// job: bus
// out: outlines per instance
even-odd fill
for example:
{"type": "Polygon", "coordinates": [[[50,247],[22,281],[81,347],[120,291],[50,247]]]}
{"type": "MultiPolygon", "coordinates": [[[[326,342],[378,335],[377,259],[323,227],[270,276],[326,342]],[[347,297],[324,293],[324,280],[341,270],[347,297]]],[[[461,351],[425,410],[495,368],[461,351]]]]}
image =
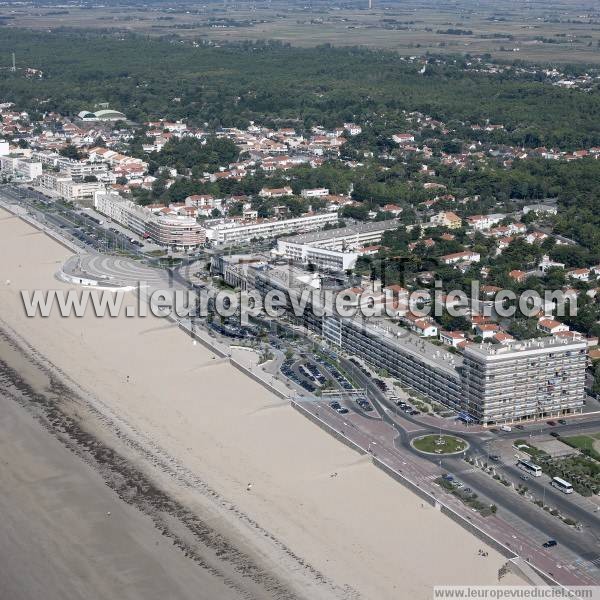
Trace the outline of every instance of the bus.
{"type": "Polygon", "coordinates": [[[570,483],[558,477],[552,478],[551,485],[555,487],[564,493],[569,494],[573,492],[573,488],[570,483]]]}
{"type": "Polygon", "coordinates": [[[529,474],[533,476],[538,477],[542,475],[542,468],[539,466],[527,460],[519,460],[517,464],[518,467],[525,471],[529,474]]]}

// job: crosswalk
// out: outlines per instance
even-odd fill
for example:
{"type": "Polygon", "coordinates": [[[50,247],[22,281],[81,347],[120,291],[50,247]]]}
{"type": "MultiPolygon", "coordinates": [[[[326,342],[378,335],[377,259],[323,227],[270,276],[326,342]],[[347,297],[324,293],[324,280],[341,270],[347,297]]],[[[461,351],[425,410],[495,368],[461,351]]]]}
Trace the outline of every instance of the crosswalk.
{"type": "Polygon", "coordinates": [[[600,555],[598,555],[593,558],[579,558],[566,565],[566,568],[573,570],[577,569],[580,570],[595,571],[600,568],[600,555]]]}
{"type": "Polygon", "coordinates": [[[596,567],[600,567],[600,555],[595,558],[596,559],[588,560],[587,562],[595,566],[596,567]]]}

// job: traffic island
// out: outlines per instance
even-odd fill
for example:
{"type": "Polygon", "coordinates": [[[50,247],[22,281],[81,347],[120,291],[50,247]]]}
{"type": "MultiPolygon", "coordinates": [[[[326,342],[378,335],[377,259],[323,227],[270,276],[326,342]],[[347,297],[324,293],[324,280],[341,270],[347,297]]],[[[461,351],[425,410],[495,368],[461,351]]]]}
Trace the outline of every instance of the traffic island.
{"type": "Polygon", "coordinates": [[[424,436],[416,437],[411,440],[411,445],[420,452],[427,454],[439,456],[453,455],[462,453],[469,448],[469,443],[463,439],[450,435],[429,434],[424,436]]]}

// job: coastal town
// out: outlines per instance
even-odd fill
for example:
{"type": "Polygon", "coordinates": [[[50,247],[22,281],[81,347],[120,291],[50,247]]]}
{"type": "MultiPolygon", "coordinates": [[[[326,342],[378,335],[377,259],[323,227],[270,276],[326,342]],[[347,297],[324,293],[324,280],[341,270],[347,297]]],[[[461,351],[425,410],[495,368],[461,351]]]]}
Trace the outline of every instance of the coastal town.
{"type": "Polygon", "coordinates": [[[297,3],[280,0],[227,3],[152,2],[66,3],[21,1],[0,6],[0,514],[0,600],[430,600],[434,598],[597,598],[600,587],[600,11],[597,3],[352,0],[297,3]]]}
{"type": "MultiPolygon", "coordinates": [[[[411,162],[416,172],[414,179],[415,195],[427,200],[375,203],[364,213],[365,200],[355,200],[352,181],[344,192],[323,187],[301,187],[303,180],[321,181],[320,169],[336,163],[358,178],[364,163],[344,157],[344,147],[363,132],[360,124],[346,123],[330,130],[316,126],[304,135],[291,128],[275,129],[253,125],[244,130],[226,128],[213,133],[189,127],[185,123],[160,120],[143,124],[142,157],[126,154],[139,130],[120,112],[104,108],[94,113],[82,111],[75,120],[49,113],[38,123],[29,122],[29,116],[4,103],[1,134],[12,140],[0,143],[0,164],[3,180],[32,185],[53,200],[84,208],[132,233],[135,245],[182,256],[203,249],[240,255],[236,260],[244,262],[243,250],[263,243],[260,259],[268,262],[284,259],[301,269],[341,275],[359,305],[361,294],[375,294],[374,302],[386,302],[388,314],[398,325],[460,354],[471,343],[489,342],[503,346],[538,336],[585,343],[589,368],[600,356],[598,345],[599,324],[569,316],[565,319],[556,316],[556,303],[543,303],[527,318],[497,319],[489,309],[498,293],[509,285],[516,291],[528,289],[561,291],[568,302],[583,298],[587,306],[596,302],[600,265],[581,262],[569,254],[577,242],[553,232],[552,223],[558,211],[557,200],[548,197],[531,204],[517,199],[490,206],[490,213],[476,214],[479,197],[459,196],[436,176],[435,164],[471,171],[478,164],[492,161],[510,169],[511,160],[541,159],[568,161],[600,157],[600,147],[566,153],[543,148],[521,149],[478,143],[455,144],[467,150],[456,153],[431,151],[436,136],[450,135],[446,125],[421,114],[406,114],[406,132],[392,134],[388,150],[376,158],[366,152],[364,160],[379,161],[378,169],[385,172],[391,164],[411,162]],[[201,146],[225,140],[239,159],[201,173],[168,165],[158,167],[155,159],[174,145],[191,141],[201,146]],[[418,308],[432,303],[433,294],[423,290],[440,278],[480,281],[477,298],[471,298],[461,319],[448,317],[447,308],[456,300],[443,295],[445,311],[436,317],[419,314],[418,308]],[[422,268],[411,266],[395,278],[376,263],[390,264],[411,254],[420,256],[422,268]],[[256,193],[213,193],[258,177],[263,184],[256,193]],[[214,191],[185,194],[189,186],[214,191]],[[505,255],[510,256],[501,272],[498,266],[505,255]],[[509,203],[511,211],[495,212],[509,203]],[[176,188],[176,202],[167,193],[176,188]],[[154,202],[158,186],[164,192],[154,202]]],[[[503,125],[468,125],[475,131],[493,132],[503,125]]],[[[597,385],[592,371],[586,380],[590,390],[597,385]]],[[[228,273],[221,272],[227,282],[234,280],[228,273]]]]}

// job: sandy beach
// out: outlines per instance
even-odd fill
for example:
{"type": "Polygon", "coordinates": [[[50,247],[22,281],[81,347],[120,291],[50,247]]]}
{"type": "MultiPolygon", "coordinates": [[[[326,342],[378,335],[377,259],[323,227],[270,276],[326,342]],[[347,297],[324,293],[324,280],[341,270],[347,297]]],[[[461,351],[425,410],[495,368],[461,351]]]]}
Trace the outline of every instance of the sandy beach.
{"type": "MultiPolygon", "coordinates": [[[[20,289],[70,289],[53,276],[70,251],[2,210],[0,214],[0,325],[61,372],[63,379],[78,395],[62,406],[82,427],[112,445],[163,491],[212,526],[262,572],[271,576],[264,594],[256,581],[246,581],[239,565],[218,554],[204,556],[206,566],[230,575],[251,597],[266,598],[278,586],[292,597],[307,598],[426,599],[435,584],[495,584],[506,559],[439,513],[355,453],[323,432],[287,405],[199,344],[195,345],[173,325],[156,318],[97,318],[90,314],[80,318],[27,318],[21,302],[20,289]],[[487,559],[477,555],[480,548],[488,550],[487,559]]],[[[16,489],[9,495],[0,489],[0,507],[17,528],[23,516],[9,511],[22,495],[16,489]]],[[[77,543],[67,528],[46,530],[57,545],[77,543]]],[[[13,474],[33,457],[12,452],[8,467],[13,474]]],[[[172,557],[169,576],[179,576],[178,557],[172,557]]],[[[170,598],[187,598],[184,588],[170,591],[170,598]]],[[[151,569],[156,556],[148,557],[140,569],[151,569]]],[[[521,583],[510,573],[502,583],[521,583]]],[[[66,506],[72,501],[68,493],[60,496],[66,506]]],[[[91,536],[94,532],[80,527],[81,536],[91,536]]],[[[210,549],[198,547],[198,553],[212,553],[210,549]]],[[[181,577],[197,577],[181,569],[181,577]]],[[[211,598],[228,598],[217,591],[211,598]]]]}
{"type": "Polygon", "coordinates": [[[42,427],[12,399],[0,393],[0,478],[2,485],[0,508],[4,518],[0,522],[0,597],[13,600],[85,598],[97,600],[159,600],[170,597],[193,600],[218,598],[237,600],[244,596],[225,585],[222,579],[205,571],[191,561],[153,526],[152,521],[135,508],[115,499],[114,494],[105,485],[100,475],[78,458],[42,427]]]}

